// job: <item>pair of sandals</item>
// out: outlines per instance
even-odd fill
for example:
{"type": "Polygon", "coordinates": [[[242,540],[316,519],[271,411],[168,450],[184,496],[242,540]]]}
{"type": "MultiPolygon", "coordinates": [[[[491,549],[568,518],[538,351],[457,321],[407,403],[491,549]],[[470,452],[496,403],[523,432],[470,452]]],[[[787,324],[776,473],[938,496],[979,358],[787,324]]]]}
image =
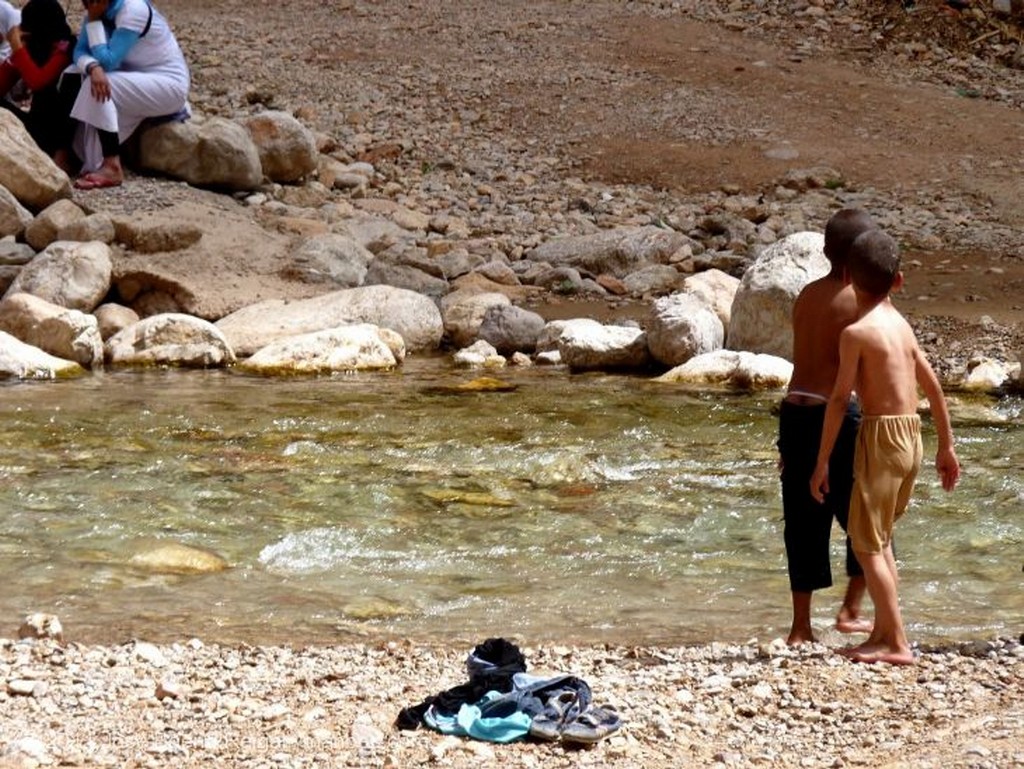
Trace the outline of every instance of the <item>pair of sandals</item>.
{"type": "Polygon", "coordinates": [[[116,187],[122,184],[122,180],[113,179],[98,172],[84,174],[76,179],[74,183],[75,188],[82,190],[89,190],[116,187]]]}
{"type": "Polygon", "coordinates": [[[532,719],[529,735],[537,739],[547,741],[556,741],[560,740],[564,743],[595,744],[620,728],[622,723],[618,714],[607,708],[592,706],[581,712],[576,693],[567,691],[549,700],[544,711],[532,719]]]}

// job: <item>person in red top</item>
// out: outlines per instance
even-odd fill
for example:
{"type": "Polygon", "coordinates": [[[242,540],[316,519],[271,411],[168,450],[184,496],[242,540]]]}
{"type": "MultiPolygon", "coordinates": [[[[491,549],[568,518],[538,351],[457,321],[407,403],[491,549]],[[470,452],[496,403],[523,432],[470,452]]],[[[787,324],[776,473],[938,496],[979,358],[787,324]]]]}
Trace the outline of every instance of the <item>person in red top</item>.
{"type": "Polygon", "coordinates": [[[31,91],[31,100],[29,110],[15,110],[38,145],[60,165],[68,171],[71,144],[75,129],[75,122],[69,115],[81,82],[80,76],[73,72],[64,73],[71,63],[76,40],[58,0],[30,0],[22,9],[20,25],[11,29],[7,36],[12,50],[11,56],[0,64],[0,97],[4,96],[20,81],[31,91]]]}

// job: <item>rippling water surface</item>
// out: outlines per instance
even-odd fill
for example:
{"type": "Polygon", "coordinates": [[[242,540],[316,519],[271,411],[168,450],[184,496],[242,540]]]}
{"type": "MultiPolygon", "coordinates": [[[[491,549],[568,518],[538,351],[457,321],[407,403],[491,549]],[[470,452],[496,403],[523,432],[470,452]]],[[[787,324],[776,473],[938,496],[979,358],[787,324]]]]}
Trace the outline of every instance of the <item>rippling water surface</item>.
{"type": "MultiPolygon", "coordinates": [[[[164,372],[96,375],[76,382],[0,385],[0,614],[10,635],[23,613],[38,609],[58,613],[71,637],[118,641],[128,638],[313,642],[387,636],[458,640],[504,635],[540,641],[679,642],[776,637],[788,628],[789,595],[783,555],[772,407],[778,396],[699,395],[638,378],[538,370],[501,372],[515,392],[453,392],[451,388],[476,376],[427,360],[409,360],[401,373],[268,381],[224,372],[164,372]],[[131,560],[168,541],[213,550],[231,563],[226,571],[197,575],[155,573],[131,560]]],[[[966,478],[952,496],[941,492],[930,464],[923,472],[912,508],[897,530],[904,612],[912,637],[930,641],[1017,634],[1024,630],[1022,422],[1020,400],[958,405],[953,414],[966,478]]],[[[816,624],[827,629],[844,583],[838,531],[833,542],[836,586],[816,597],[816,624]]],[[[926,454],[934,451],[934,436],[926,426],[926,454]]]]}

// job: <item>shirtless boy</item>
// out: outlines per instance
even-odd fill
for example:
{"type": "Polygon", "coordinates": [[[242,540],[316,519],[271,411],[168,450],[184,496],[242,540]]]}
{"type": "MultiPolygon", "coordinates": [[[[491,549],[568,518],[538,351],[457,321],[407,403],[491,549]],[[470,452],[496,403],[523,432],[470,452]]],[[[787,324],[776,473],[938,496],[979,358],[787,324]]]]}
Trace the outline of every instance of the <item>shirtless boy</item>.
{"type": "MultiPolygon", "coordinates": [[[[814,640],[811,623],[812,591],[831,587],[830,542],[833,518],[846,530],[852,475],[853,453],[859,414],[853,406],[844,420],[831,462],[832,485],[823,505],[809,494],[808,483],[816,463],[826,404],[839,368],[838,334],[856,318],[856,298],[844,275],[850,245],[859,234],[877,227],[869,215],[861,209],[844,209],[834,214],[826,225],[824,251],[831,264],[830,273],[804,286],[793,307],[793,370],[788,392],[781,406],[778,447],[780,452],[782,491],[785,524],[784,535],[792,595],[793,619],[787,642],[791,645],[814,640]]],[[[846,568],[850,580],[835,626],[842,632],[869,632],[871,623],[859,616],[865,589],[864,576],[847,539],[846,568]]]]}
{"type": "Polygon", "coordinates": [[[857,438],[848,532],[866,579],[867,589],[875,608],[874,628],[865,642],[843,652],[854,661],[912,664],[914,659],[902,622],[897,593],[898,573],[891,546],[893,525],[907,507],[922,455],[920,419],[917,413],[919,386],[927,397],[938,438],[936,466],[944,490],[951,491],[959,480],[960,468],[955,452],[948,410],[938,379],[924,356],[909,324],[890,302],[889,293],[903,286],[898,249],[892,238],[877,230],[860,234],[851,247],[848,269],[856,299],[858,319],[843,330],[839,339],[840,368],[828,403],[817,464],[810,482],[811,494],[820,501],[830,488],[829,462],[852,391],[856,391],[863,414],[857,438]]]}

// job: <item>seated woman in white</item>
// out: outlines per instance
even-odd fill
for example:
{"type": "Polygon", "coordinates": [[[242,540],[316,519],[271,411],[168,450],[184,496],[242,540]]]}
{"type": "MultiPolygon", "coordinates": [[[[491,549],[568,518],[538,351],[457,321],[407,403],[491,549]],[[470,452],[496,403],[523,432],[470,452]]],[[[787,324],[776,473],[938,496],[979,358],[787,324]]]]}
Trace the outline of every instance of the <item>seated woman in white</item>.
{"type": "Polygon", "coordinates": [[[5,0],[0,0],[0,60],[6,59],[11,55],[12,50],[9,44],[8,36],[12,30],[20,24],[20,11],[5,0]]]}
{"type": "Polygon", "coordinates": [[[186,110],[191,75],[182,52],[165,18],[145,0],[83,0],[87,15],[75,49],[75,61],[86,79],[72,110],[72,116],[82,124],[75,147],[83,162],[83,173],[76,181],[76,186],[83,189],[116,186],[124,181],[119,149],[145,118],[169,116],[186,110]]]}

